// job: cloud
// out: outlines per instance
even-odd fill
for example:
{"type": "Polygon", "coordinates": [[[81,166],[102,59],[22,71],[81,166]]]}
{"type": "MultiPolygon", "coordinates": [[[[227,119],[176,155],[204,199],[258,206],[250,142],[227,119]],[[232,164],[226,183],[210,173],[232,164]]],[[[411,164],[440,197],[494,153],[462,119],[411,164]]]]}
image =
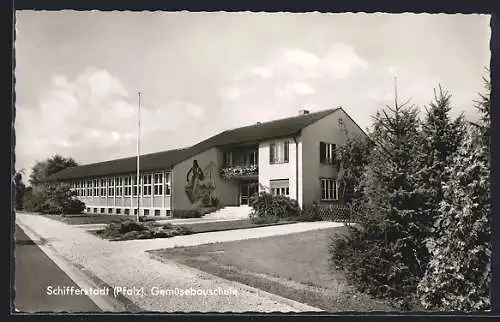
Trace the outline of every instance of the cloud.
{"type": "Polygon", "coordinates": [[[333,43],[324,53],[316,53],[296,48],[281,48],[273,52],[258,64],[246,68],[235,74],[231,82],[219,90],[222,103],[221,110],[225,111],[219,122],[233,128],[240,124],[247,124],[257,121],[265,121],[270,119],[296,115],[298,109],[307,106],[322,108],[328,108],[319,102],[318,97],[324,97],[332,94],[325,84],[343,81],[359,72],[365,71],[368,67],[368,62],[359,55],[349,45],[341,43],[333,43]]]}
{"type": "MultiPolygon", "coordinates": [[[[64,75],[55,75],[49,83],[48,87],[39,98],[38,103],[33,106],[16,106],[16,151],[19,167],[30,169],[36,159],[42,159],[58,153],[70,156],[83,163],[99,161],[120,156],[128,156],[135,152],[130,149],[137,141],[137,103],[130,100],[129,95],[119,80],[104,69],[88,68],[71,81],[64,75]]],[[[161,106],[144,106],[141,110],[141,136],[150,140],[144,144],[144,150],[158,151],[163,148],[176,147],[186,141],[182,138],[184,131],[195,130],[204,119],[205,113],[202,107],[188,102],[178,100],[169,102],[161,106]]]]}

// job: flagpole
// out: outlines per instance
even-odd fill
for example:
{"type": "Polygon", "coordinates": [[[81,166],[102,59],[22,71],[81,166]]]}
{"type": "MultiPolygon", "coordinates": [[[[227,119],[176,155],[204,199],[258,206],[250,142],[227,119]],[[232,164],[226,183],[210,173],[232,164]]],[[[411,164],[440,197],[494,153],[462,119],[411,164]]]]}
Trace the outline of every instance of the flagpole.
{"type": "Polygon", "coordinates": [[[139,161],[140,153],[140,115],[141,109],[140,111],[141,105],[141,93],[139,90],[138,95],[138,120],[137,147],[137,177],[136,181],[137,187],[137,211],[136,218],[137,222],[139,222],[140,202],[140,159],[139,161]]]}

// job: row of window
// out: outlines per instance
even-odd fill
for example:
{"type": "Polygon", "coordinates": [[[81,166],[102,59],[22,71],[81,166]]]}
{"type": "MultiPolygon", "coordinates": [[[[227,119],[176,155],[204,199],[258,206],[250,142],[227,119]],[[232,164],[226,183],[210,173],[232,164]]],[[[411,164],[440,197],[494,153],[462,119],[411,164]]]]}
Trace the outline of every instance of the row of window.
{"type": "MultiPolygon", "coordinates": [[[[270,164],[287,163],[289,162],[289,141],[279,141],[270,143],[269,150],[269,160],[270,164]]],[[[224,157],[223,162],[225,166],[244,164],[258,164],[258,156],[257,151],[250,151],[246,154],[238,153],[240,154],[234,154],[230,151],[224,153],[224,157]]],[[[320,163],[333,163],[336,158],[336,149],[337,147],[335,143],[320,142],[320,163]]]]}
{"type": "MultiPolygon", "coordinates": [[[[122,208],[98,208],[96,207],[92,208],[88,207],[87,210],[88,213],[92,212],[98,214],[96,213],[105,214],[113,214],[113,209],[116,211],[114,213],[118,215],[122,213],[122,208]]],[[[145,216],[149,216],[150,214],[150,209],[143,209],[143,215],[145,216]]],[[[130,215],[130,208],[123,208],[123,213],[123,214],[128,215],[130,215]]],[[[155,209],[154,212],[154,216],[159,216],[161,215],[161,211],[159,209],[155,209]]],[[[137,208],[133,208],[133,214],[137,216],[137,208]]],[[[166,216],[170,216],[171,212],[170,210],[166,210],[166,216]]]]}
{"type": "MultiPolygon", "coordinates": [[[[338,184],[335,179],[327,178],[320,178],[321,194],[321,201],[333,201],[338,200],[338,184]]],[[[288,178],[283,180],[270,180],[270,188],[271,194],[276,195],[289,196],[289,182],[288,178]]]]}
{"type": "Polygon", "coordinates": [[[88,180],[79,180],[72,183],[71,186],[72,190],[76,192],[76,196],[89,197],[104,197],[137,196],[138,190],[140,196],[157,196],[170,195],[171,191],[170,186],[170,173],[157,173],[153,174],[147,174],[140,176],[139,185],[137,185],[137,176],[131,176],[107,178],[88,180]]]}

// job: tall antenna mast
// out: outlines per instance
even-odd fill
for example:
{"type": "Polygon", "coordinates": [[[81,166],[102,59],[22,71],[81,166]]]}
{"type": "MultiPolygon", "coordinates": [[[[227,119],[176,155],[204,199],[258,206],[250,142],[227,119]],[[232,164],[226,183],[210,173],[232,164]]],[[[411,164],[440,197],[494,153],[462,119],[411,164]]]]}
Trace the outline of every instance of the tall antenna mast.
{"type": "Polygon", "coordinates": [[[136,177],[137,183],[136,181],[137,187],[137,211],[136,218],[137,222],[139,222],[140,202],[140,195],[142,191],[140,189],[140,133],[141,133],[140,129],[141,121],[140,123],[141,109],[141,93],[139,90],[138,95],[138,123],[137,144],[137,179],[136,177]]]}
{"type": "Polygon", "coordinates": [[[397,76],[395,76],[394,79],[394,83],[395,99],[395,108],[399,107],[398,106],[397,88],[397,76]]]}

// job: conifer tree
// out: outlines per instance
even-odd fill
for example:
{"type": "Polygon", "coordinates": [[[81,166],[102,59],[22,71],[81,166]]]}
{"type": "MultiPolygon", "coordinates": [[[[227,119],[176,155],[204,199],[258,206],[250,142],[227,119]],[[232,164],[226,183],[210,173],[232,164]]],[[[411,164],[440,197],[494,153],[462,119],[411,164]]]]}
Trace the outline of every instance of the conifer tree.
{"type": "Polygon", "coordinates": [[[422,219],[426,224],[428,229],[431,229],[432,225],[439,213],[439,205],[443,198],[442,182],[449,181],[449,173],[445,172],[445,168],[450,162],[464,138],[465,132],[465,124],[462,114],[453,121],[450,116],[451,106],[451,96],[439,86],[438,91],[434,90],[434,99],[426,110],[426,115],[421,127],[420,137],[421,141],[419,145],[421,149],[418,156],[420,169],[418,176],[420,182],[419,187],[423,198],[422,213],[422,219]]]}
{"type": "Polygon", "coordinates": [[[432,237],[428,241],[428,247],[431,254],[431,259],[426,273],[419,285],[418,292],[422,303],[427,309],[469,311],[484,310],[490,307],[490,290],[491,274],[490,270],[491,238],[490,216],[491,208],[490,173],[490,150],[489,146],[490,138],[490,83],[486,79],[487,94],[480,94],[480,99],[475,105],[481,115],[479,122],[470,124],[467,136],[450,166],[445,168],[450,178],[443,186],[444,199],[439,208],[440,213],[435,223],[435,230],[432,237]]]}
{"type": "Polygon", "coordinates": [[[400,105],[396,102],[395,106],[376,114],[371,137],[375,144],[363,181],[364,191],[364,210],[367,214],[366,220],[360,224],[360,228],[352,227],[345,240],[340,239],[332,249],[333,260],[340,268],[345,270],[348,279],[362,290],[374,295],[395,298],[406,308],[425,269],[421,264],[421,259],[427,257],[427,250],[425,246],[425,230],[418,210],[421,200],[418,190],[418,162],[416,156],[418,152],[418,138],[419,124],[418,113],[415,107],[404,104],[400,105]]]}

